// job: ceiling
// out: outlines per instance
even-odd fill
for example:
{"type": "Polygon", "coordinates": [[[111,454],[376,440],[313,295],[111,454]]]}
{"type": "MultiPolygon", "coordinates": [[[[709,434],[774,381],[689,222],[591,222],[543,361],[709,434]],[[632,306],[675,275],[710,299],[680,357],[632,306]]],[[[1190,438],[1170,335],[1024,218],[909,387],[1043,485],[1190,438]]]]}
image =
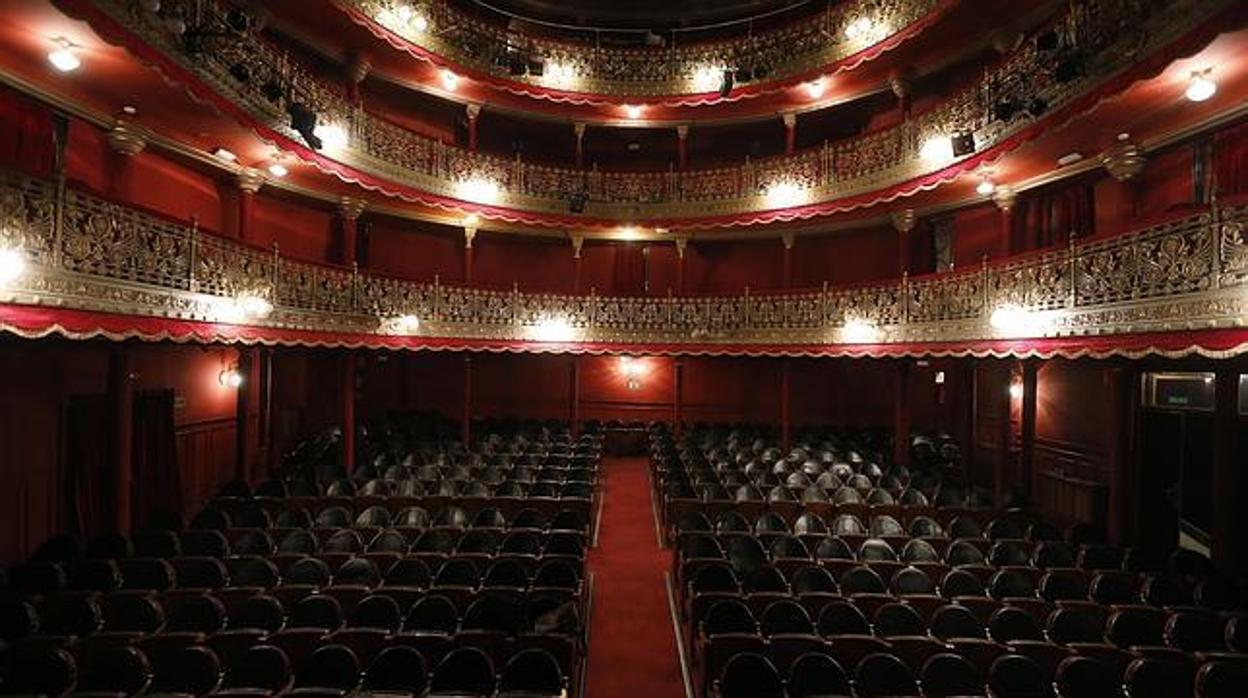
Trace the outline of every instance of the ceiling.
{"type": "Polygon", "coordinates": [[[688,29],[741,21],[760,16],[780,13],[787,14],[786,10],[809,12],[826,4],[812,0],[459,0],[459,4],[469,9],[506,14],[539,22],[577,27],[653,31],[660,34],[675,30],[688,29]]]}

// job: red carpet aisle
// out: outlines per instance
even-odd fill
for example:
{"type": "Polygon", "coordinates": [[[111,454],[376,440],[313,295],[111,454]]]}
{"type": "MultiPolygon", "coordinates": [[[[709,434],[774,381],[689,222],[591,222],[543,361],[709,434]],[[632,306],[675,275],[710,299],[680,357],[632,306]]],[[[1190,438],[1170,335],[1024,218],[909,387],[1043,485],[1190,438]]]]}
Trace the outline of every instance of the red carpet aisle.
{"type": "Polygon", "coordinates": [[[647,473],[647,458],[616,459],[603,460],[605,504],[599,531],[599,548],[590,552],[589,561],[595,584],[590,632],[588,698],[684,698],[682,680],[664,578],[671,554],[658,548],[647,473]]]}

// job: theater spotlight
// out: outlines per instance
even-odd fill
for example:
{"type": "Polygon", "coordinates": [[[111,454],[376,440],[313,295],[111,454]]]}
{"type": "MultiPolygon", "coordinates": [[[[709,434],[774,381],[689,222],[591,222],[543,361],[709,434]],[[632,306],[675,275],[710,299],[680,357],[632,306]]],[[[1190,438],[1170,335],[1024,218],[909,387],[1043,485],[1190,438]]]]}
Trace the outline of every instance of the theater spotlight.
{"type": "Polygon", "coordinates": [[[734,79],[733,72],[729,68],[723,71],[719,92],[720,98],[728,98],[734,87],[734,79]]]}
{"type": "Polygon", "coordinates": [[[300,134],[308,145],[314,150],[319,150],[324,146],[321,138],[315,134],[317,123],[317,114],[303,103],[299,102],[291,102],[286,108],[291,120],[291,127],[300,134]]]}
{"type": "Polygon", "coordinates": [[[569,209],[571,213],[584,213],[588,200],[587,192],[582,191],[573,192],[569,197],[569,209]]]}
{"type": "Polygon", "coordinates": [[[967,131],[953,134],[951,137],[951,148],[954,157],[961,157],[972,154],[975,150],[975,139],[973,133],[967,131]]]}
{"type": "Polygon", "coordinates": [[[997,102],[993,107],[993,112],[994,118],[1000,121],[1008,122],[1014,118],[1019,112],[1021,108],[1018,102],[1013,99],[1004,99],[997,102]]]}
{"type": "Polygon", "coordinates": [[[1034,118],[1037,118],[1047,111],[1049,105],[1046,99],[1039,97],[1035,97],[1028,103],[1027,110],[1028,114],[1034,118]]]}

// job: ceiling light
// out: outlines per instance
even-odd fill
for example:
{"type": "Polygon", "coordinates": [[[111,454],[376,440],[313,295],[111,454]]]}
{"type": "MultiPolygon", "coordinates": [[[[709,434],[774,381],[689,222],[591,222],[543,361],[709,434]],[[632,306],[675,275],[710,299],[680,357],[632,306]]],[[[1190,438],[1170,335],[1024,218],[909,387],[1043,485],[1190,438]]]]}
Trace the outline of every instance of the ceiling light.
{"type": "Polygon", "coordinates": [[[289,174],[288,168],[279,162],[274,162],[269,165],[267,169],[270,174],[271,175],[277,178],[282,178],[289,174]]]}
{"type": "Polygon", "coordinates": [[[634,120],[641,118],[643,111],[643,107],[640,105],[633,105],[625,105],[624,109],[628,118],[634,120]]]}
{"type": "Polygon", "coordinates": [[[771,184],[766,190],[764,195],[769,207],[774,208],[786,208],[798,205],[806,201],[805,190],[792,181],[782,181],[771,184]]]}
{"type": "Polygon", "coordinates": [[[220,160],[232,163],[237,161],[237,156],[231,151],[222,147],[218,147],[212,152],[213,156],[220,160]]]}
{"type": "Polygon", "coordinates": [[[230,368],[220,371],[218,378],[219,382],[222,387],[233,388],[240,388],[243,382],[243,376],[236,368],[230,368]]]}
{"type": "Polygon", "coordinates": [[[460,198],[477,203],[488,204],[494,203],[498,200],[500,193],[499,185],[495,181],[481,177],[475,177],[470,179],[459,182],[456,187],[457,194],[460,198]]]}
{"type": "Polygon", "coordinates": [[[1202,102],[1208,100],[1216,94],[1217,90],[1217,83],[1208,77],[1209,70],[1204,71],[1197,71],[1192,73],[1190,79],[1185,95],[1188,100],[1194,102],[1202,102]]]}
{"type": "Polygon", "coordinates": [[[994,329],[1007,336],[1037,336],[1043,334],[1050,326],[1054,320],[1053,313],[1031,311],[1016,305],[1006,304],[998,307],[990,314],[989,323],[994,329]]]}
{"type": "Polygon", "coordinates": [[[530,330],[530,336],[533,340],[541,342],[565,342],[573,340],[576,335],[576,330],[566,318],[561,316],[547,316],[540,319],[530,330]]]}
{"type": "Polygon", "coordinates": [[[1066,154],[1057,160],[1057,166],[1062,167],[1076,163],[1083,159],[1083,154],[1077,151],[1066,154]]]}
{"type": "Polygon", "coordinates": [[[393,324],[396,331],[405,334],[411,334],[417,332],[420,327],[420,321],[419,317],[413,314],[404,314],[394,319],[393,324]]]}
{"type": "Polygon", "coordinates": [[[996,183],[988,176],[984,176],[976,186],[976,192],[982,196],[990,196],[996,191],[996,183]]]}
{"type": "Polygon", "coordinates": [[[879,331],[874,324],[864,320],[858,319],[850,319],[841,327],[841,337],[844,342],[855,344],[863,344],[875,342],[879,337],[879,331]]]}
{"type": "Polygon", "coordinates": [[[346,131],[341,125],[334,123],[329,123],[316,126],[313,131],[316,137],[320,140],[322,149],[328,152],[332,153],[340,151],[346,147],[348,142],[348,136],[346,131]]]}
{"type": "Polygon", "coordinates": [[[449,91],[454,91],[457,89],[460,77],[454,72],[448,69],[443,69],[440,75],[441,81],[444,88],[449,91]]]}
{"type": "Polygon", "coordinates": [[[864,17],[859,17],[850,22],[845,29],[845,36],[852,41],[859,41],[867,38],[874,28],[874,24],[871,19],[864,17]]]}
{"type": "Polygon", "coordinates": [[[710,92],[715,90],[719,87],[723,74],[723,69],[717,66],[709,65],[703,65],[696,70],[692,78],[693,87],[696,92],[710,92]]]}
{"type": "Polygon", "coordinates": [[[636,240],[641,238],[640,231],[635,226],[627,225],[620,228],[618,234],[621,239],[626,240],[636,240]]]}
{"type": "Polygon", "coordinates": [[[59,47],[48,53],[47,57],[51,65],[58,71],[64,73],[72,72],[78,69],[81,65],[81,61],[75,52],[76,46],[66,38],[58,37],[55,41],[59,47]]]}
{"type": "Polygon", "coordinates": [[[822,78],[821,78],[805,83],[804,87],[807,94],[811,99],[819,99],[825,93],[826,85],[826,81],[822,78]]]}
{"type": "Polygon", "coordinates": [[[0,248],[0,287],[7,286],[21,277],[25,271],[26,265],[25,257],[21,251],[15,248],[0,248]]]}
{"type": "Polygon", "coordinates": [[[949,137],[941,135],[934,135],[926,140],[921,147],[919,155],[924,160],[933,164],[941,164],[946,163],[952,160],[954,156],[952,143],[949,137]]]}

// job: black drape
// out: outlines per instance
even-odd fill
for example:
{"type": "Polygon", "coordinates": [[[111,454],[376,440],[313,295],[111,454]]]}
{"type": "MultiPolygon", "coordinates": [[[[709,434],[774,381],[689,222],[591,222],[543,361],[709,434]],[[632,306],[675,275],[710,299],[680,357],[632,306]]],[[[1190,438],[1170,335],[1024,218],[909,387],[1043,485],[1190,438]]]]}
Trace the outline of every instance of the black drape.
{"type": "Polygon", "coordinates": [[[182,514],[181,488],[174,421],[174,390],[165,389],[136,392],[133,404],[133,471],[131,497],[132,525],[136,529],[148,526],[155,512],[182,514]]]}
{"type": "Polygon", "coordinates": [[[110,532],[114,529],[113,513],[114,491],[113,465],[114,451],[111,435],[112,411],[107,395],[79,395],[70,397],[66,410],[65,457],[65,507],[67,532],[84,540],[110,532]]]}

